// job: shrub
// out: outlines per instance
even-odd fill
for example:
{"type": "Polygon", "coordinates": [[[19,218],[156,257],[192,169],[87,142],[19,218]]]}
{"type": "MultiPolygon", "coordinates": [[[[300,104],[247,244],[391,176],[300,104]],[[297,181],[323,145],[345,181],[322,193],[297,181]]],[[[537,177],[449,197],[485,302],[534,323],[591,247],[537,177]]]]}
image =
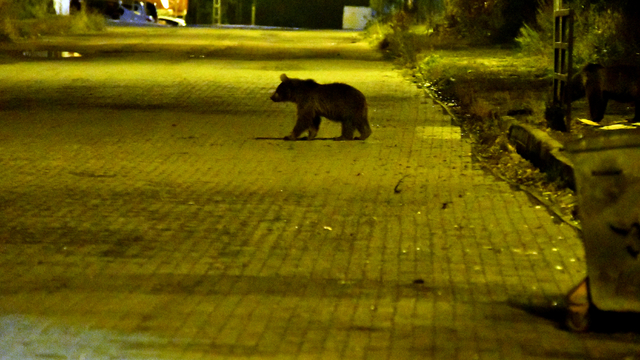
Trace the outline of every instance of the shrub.
{"type": "MultiPolygon", "coordinates": [[[[587,63],[600,63],[604,65],[612,63],[625,62],[633,62],[637,57],[639,50],[637,43],[634,39],[634,33],[628,31],[628,16],[623,15],[622,10],[603,6],[582,6],[578,3],[573,6],[575,12],[574,25],[574,65],[578,68],[587,63]]],[[[535,24],[526,24],[520,29],[520,33],[516,40],[525,55],[540,55],[549,58],[553,58],[553,33],[554,29],[553,8],[553,2],[541,0],[535,24]]]]}
{"type": "Polygon", "coordinates": [[[501,1],[497,0],[449,0],[447,8],[447,16],[449,24],[460,37],[474,44],[481,45],[512,43],[523,23],[530,22],[535,18],[536,0],[501,1]]]}
{"type": "Polygon", "coordinates": [[[401,12],[381,17],[370,23],[367,28],[367,36],[377,43],[378,48],[383,51],[388,58],[395,59],[402,61],[404,66],[411,67],[411,64],[415,63],[417,55],[421,51],[423,42],[420,35],[416,34],[410,30],[410,20],[401,12]]]}
{"type": "Polygon", "coordinates": [[[589,63],[599,63],[604,64],[621,61],[626,57],[637,52],[637,46],[621,35],[621,27],[623,23],[623,18],[620,13],[609,11],[596,12],[590,11],[585,11],[576,14],[574,37],[574,63],[578,65],[589,63]]]}
{"type": "Polygon", "coordinates": [[[553,1],[539,0],[538,8],[535,22],[532,24],[524,24],[515,40],[524,54],[531,56],[539,56],[548,57],[553,56],[553,33],[554,29],[553,6],[553,1]]]}
{"type": "Polygon", "coordinates": [[[452,38],[450,34],[445,31],[440,30],[436,31],[421,25],[414,24],[413,18],[402,12],[398,12],[381,16],[369,23],[366,29],[366,36],[374,42],[377,46],[389,59],[393,59],[399,62],[402,67],[413,68],[420,62],[421,53],[422,54],[429,50],[451,48],[462,45],[462,43],[452,38]]]}
{"type": "Polygon", "coordinates": [[[43,35],[81,34],[99,31],[103,31],[106,27],[105,19],[102,15],[84,9],[69,16],[61,16],[55,15],[53,8],[53,2],[50,0],[0,0],[0,41],[11,41],[23,38],[31,38],[43,35]]]}
{"type": "Polygon", "coordinates": [[[9,4],[8,0],[0,0],[0,41],[7,41],[14,37],[15,35],[12,30],[9,15],[9,4]]]}
{"type": "Polygon", "coordinates": [[[13,3],[13,10],[17,19],[19,20],[34,19],[38,19],[43,18],[49,15],[55,14],[55,11],[53,7],[53,1],[41,0],[24,0],[20,1],[14,0],[13,3]]]}

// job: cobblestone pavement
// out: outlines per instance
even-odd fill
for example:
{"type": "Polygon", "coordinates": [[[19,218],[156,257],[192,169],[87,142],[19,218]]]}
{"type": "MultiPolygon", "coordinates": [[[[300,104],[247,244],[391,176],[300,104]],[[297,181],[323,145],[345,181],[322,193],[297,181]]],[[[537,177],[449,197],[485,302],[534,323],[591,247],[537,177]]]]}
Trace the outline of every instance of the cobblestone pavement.
{"type": "MultiPolygon", "coordinates": [[[[637,332],[574,334],[562,329],[563,297],[586,273],[580,237],[520,192],[486,174],[470,157],[470,146],[448,117],[386,62],[374,60],[375,54],[350,32],[259,32],[282,47],[277,56],[261,56],[253,45],[248,59],[193,54],[216,42],[216,30],[197,30],[200,42],[182,53],[112,53],[75,59],[3,61],[0,70],[0,359],[17,359],[639,359],[637,332]],[[292,77],[313,78],[320,82],[347,81],[368,97],[373,134],[367,141],[339,142],[322,140],[339,135],[340,126],[324,121],[317,141],[279,141],[293,126],[295,115],[293,104],[273,103],[268,99],[283,72],[292,77]],[[305,37],[331,37],[353,51],[348,59],[332,53],[332,44],[305,57],[281,44],[305,44],[305,37]]],[[[251,30],[225,31],[229,43],[251,30]]],[[[141,37],[161,43],[159,31],[141,37]]]]}

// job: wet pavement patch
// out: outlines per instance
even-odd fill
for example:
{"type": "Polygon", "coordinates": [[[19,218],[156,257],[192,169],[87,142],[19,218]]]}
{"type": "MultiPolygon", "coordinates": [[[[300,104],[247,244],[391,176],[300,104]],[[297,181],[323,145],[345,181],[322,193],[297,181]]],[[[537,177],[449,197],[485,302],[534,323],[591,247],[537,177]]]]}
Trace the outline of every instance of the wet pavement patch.
{"type": "Polygon", "coordinates": [[[55,51],[44,50],[40,51],[22,51],[20,56],[25,58],[40,59],[52,59],[73,58],[78,58],[83,56],[80,53],[71,51],[55,51]]]}

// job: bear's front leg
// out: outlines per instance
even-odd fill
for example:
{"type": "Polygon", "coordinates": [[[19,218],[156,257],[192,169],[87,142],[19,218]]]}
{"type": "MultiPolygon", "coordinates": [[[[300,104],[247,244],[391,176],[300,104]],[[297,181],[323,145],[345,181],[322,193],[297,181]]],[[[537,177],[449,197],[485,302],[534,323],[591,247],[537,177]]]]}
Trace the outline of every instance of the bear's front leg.
{"type": "Polygon", "coordinates": [[[321,117],[317,114],[313,119],[311,127],[309,127],[308,131],[309,137],[308,135],[308,140],[312,140],[316,137],[319,130],[319,126],[321,121],[321,117]]]}
{"type": "MultiPolygon", "coordinates": [[[[283,139],[286,140],[297,140],[303,132],[307,131],[311,128],[312,122],[308,120],[304,117],[299,117],[290,135],[288,135],[283,139]]],[[[310,136],[312,135],[310,130],[310,136]]]]}
{"type": "Polygon", "coordinates": [[[591,120],[598,123],[603,120],[608,101],[607,97],[602,95],[600,92],[593,92],[592,94],[588,94],[587,100],[589,108],[591,120]]]}

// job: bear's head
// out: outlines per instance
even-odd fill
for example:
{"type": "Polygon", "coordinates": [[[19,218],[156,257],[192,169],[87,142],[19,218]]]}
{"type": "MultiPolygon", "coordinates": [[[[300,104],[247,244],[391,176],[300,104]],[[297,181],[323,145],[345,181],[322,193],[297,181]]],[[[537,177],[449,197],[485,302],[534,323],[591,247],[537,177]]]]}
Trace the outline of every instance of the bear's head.
{"type": "Polygon", "coordinates": [[[289,78],[284,74],[280,75],[281,84],[277,88],[270,98],[275,102],[298,102],[301,96],[306,96],[307,92],[319,86],[320,85],[313,80],[304,80],[289,78]]]}
{"type": "Polygon", "coordinates": [[[292,81],[285,74],[280,75],[281,84],[277,88],[270,98],[272,101],[277,102],[290,101],[291,97],[292,89],[292,81]]]}

